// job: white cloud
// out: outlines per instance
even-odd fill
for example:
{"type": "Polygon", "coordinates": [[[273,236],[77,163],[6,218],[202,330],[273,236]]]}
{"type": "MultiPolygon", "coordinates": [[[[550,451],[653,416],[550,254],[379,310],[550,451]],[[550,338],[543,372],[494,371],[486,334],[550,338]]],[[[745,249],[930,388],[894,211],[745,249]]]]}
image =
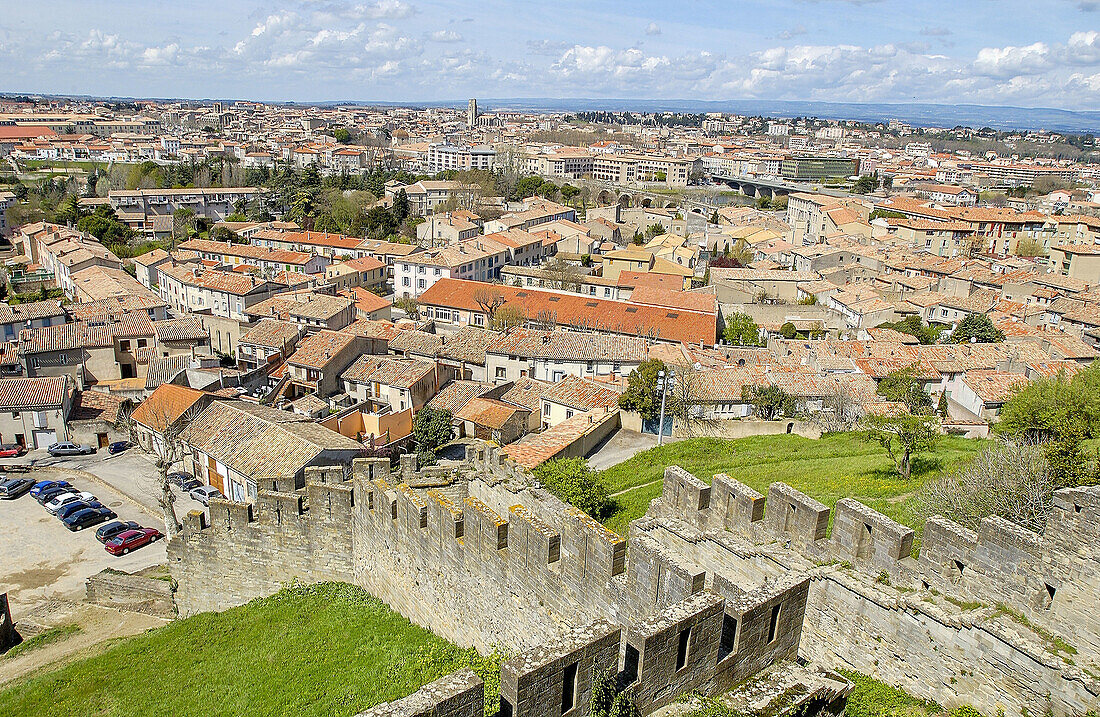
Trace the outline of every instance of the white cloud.
{"type": "Polygon", "coordinates": [[[449,43],[460,42],[464,39],[459,33],[449,30],[437,30],[430,35],[431,39],[436,42],[449,43]]]}
{"type": "Polygon", "coordinates": [[[645,34],[649,36],[655,36],[661,34],[661,29],[655,22],[651,22],[645,29],[645,34]]]}
{"type": "Polygon", "coordinates": [[[1050,49],[1044,42],[1038,42],[1023,47],[1009,46],[1001,48],[982,48],[972,66],[978,73],[992,78],[1007,79],[1019,76],[1039,74],[1050,66],[1050,49]]]}

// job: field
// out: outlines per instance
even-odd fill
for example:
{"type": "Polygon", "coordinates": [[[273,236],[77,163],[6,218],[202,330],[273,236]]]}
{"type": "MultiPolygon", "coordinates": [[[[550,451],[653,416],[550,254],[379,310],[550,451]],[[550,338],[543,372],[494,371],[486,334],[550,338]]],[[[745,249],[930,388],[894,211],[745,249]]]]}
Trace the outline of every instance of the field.
{"type": "Polygon", "coordinates": [[[630,521],[644,514],[651,500],[660,494],[663,471],[666,466],[678,465],[709,483],[715,473],[725,473],[765,495],[769,484],[778,481],[787,483],[831,507],[839,498],[852,497],[904,524],[920,530],[923,521],[912,514],[912,494],[927,480],[973,455],[983,446],[984,442],[954,437],[941,438],[933,452],[915,460],[912,479],[905,481],[895,473],[892,462],[878,444],[866,442],[856,433],[837,433],[813,440],[793,435],[763,436],[732,440],[702,438],[685,440],[648,450],[602,472],[601,478],[616,501],[616,510],[604,523],[624,536],[630,521]]]}
{"type": "Polygon", "coordinates": [[[471,666],[484,678],[499,675],[499,658],[481,658],[474,650],[463,650],[402,618],[381,602],[351,585],[331,583],[284,590],[277,594],[221,613],[203,613],[121,641],[97,654],[0,691],[0,715],[135,715],[146,714],[205,717],[214,714],[284,715],[352,715],[377,704],[405,696],[427,683],[463,666],[471,666]]]}

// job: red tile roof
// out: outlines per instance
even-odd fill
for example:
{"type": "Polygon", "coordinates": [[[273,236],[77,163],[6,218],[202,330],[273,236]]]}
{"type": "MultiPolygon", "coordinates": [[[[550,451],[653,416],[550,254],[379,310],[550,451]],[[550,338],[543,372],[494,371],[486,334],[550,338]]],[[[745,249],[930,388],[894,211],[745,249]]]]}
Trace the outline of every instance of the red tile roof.
{"type": "Polygon", "coordinates": [[[713,344],[717,330],[717,315],[679,309],[671,309],[633,304],[628,302],[600,299],[573,294],[501,285],[490,285],[480,282],[445,278],[438,281],[419,296],[419,304],[483,313],[483,308],[473,299],[476,293],[487,289],[504,295],[506,303],[520,305],[528,319],[534,320],[541,314],[551,316],[558,325],[614,333],[651,337],[658,340],[713,344]]]}

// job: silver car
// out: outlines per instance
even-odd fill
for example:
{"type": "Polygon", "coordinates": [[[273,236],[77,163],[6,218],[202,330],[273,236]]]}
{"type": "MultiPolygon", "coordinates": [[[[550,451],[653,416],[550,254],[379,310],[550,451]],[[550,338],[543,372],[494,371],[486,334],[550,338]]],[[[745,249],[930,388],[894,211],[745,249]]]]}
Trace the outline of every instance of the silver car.
{"type": "Polygon", "coordinates": [[[96,448],[92,446],[73,443],[71,442],[59,442],[48,446],[47,451],[53,456],[67,456],[74,455],[91,454],[96,452],[96,448]]]}
{"type": "Polygon", "coordinates": [[[222,498],[226,497],[222,493],[212,486],[208,485],[204,485],[193,489],[189,492],[189,496],[193,499],[199,502],[208,507],[210,498],[222,498]]]}

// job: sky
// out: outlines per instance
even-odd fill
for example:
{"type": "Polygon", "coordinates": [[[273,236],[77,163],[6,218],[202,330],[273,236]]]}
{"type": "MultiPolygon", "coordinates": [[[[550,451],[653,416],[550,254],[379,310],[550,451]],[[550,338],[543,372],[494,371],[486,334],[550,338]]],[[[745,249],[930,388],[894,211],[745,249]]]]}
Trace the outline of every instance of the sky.
{"type": "Polygon", "coordinates": [[[207,98],[313,102],[338,100],[420,102],[483,98],[602,98],[962,103],[1100,111],[1100,0],[663,0],[473,0],[172,0],[0,0],[0,91],[150,97],[207,98]]]}

